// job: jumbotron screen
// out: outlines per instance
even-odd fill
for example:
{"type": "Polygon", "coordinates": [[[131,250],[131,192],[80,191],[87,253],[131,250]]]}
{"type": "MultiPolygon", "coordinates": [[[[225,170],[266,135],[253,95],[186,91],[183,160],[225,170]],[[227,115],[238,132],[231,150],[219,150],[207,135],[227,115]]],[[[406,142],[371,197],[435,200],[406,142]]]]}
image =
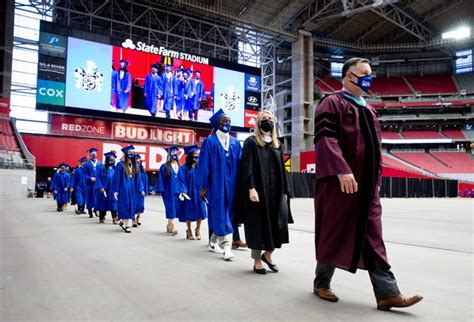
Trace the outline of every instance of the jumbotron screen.
{"type": "Polygon", "coordinates": [[[126,119],[127,115],[140,115],[152,118],[165,118],[193,122],[207,122],[214,112],[221,108],[231,117],[233,126],[242,127],[252,127],[261,104],[261,82],[259,69],[197,55],[183,51],[170,50],[162,46],[138,40],[125,39],[117,45],[88,40],[85,32],[75,33],[65,32],[54,34],[52,28],[45,28],[41,25],[37,90],[37,109],[56,109],[61,106],[66,113],[70,107],[76,113],[90,114],[94,111],[117,113],[120,118],[126,119]]]}

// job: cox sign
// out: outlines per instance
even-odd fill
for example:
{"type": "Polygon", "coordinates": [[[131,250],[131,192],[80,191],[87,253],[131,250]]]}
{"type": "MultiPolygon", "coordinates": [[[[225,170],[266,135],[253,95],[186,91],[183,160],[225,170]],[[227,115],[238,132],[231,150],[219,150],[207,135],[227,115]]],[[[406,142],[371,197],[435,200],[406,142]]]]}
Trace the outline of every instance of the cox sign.
{"type": "Polygon", "coordinates": [[[37,96],[36,94],[37,103],[40,103],[56,105],[64,105],[65,99],[65,84],[57,82],[44,80],[39,79],[37,85],[37,96]]]}

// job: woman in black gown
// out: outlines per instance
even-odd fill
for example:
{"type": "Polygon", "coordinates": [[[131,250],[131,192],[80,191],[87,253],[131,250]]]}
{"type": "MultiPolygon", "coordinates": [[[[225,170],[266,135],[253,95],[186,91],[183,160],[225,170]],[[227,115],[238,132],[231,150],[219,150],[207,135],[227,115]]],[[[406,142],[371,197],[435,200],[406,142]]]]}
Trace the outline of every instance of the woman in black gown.
{"type": "Polygon", "coordinates": [[[251,255],[254,260],[254,272],[261,274],[266,274],[266,270],[263,266],[263,261],[274,272],[278,272],[279,268],[273,261],[272,255],[275,248],[281,248],[282,244],[289,242],[288,231],[288,223],[292,223],[292,217],[289,209],[288,198],[289,189],[284,165],[282,148],[277,136],[273,117],[268,111],[261,111],[256,120],[255,133],[244,142],[239,171],[235,201],[235,215],[238,221],[244,224],[246,240],[251,251],[251,255]]]}

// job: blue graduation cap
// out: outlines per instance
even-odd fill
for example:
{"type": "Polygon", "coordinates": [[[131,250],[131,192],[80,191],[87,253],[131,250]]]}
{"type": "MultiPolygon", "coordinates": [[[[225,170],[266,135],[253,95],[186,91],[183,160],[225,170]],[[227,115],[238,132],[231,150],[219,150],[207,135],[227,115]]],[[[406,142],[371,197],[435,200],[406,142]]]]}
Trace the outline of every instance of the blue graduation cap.
{"type": "Polygon", "coordinates": [[[63,162],[59,164],[58,167],[59,168],[63,167],[64,166],[65,168],[66,164],[63,162]]]}
{"type": "Polygon", "coordinates": [[[179,149],[179,147],[177,146],[173,146],[165,150],[169,153],[173,153],[172,152],[180,150],[179,149]]]}
{"type": "Polygon", "coordinates": [[[115,158],[117,157],[115,153],[111,151],[106,153],[103,155],[107,158],[113,157],[115,158]]]}
{"type": "Polygon", "coordinates": [[[188,155],[193,153],[198,150],[199,150],[199,149],[197,145],[192,145],[194,146],[189,146],[184,148],[185,154],[188,155]]]}
{"type": "Polygon", "coordinates": [[[120,63],[124,63],[126,67],[127,66],[129,65],[129,62],[125,60],[121,59],[120,62],[120,63]]]}
{"type": "Polygon", "coordinates": [[[86,157],[82,157],[79,159],[79,162],[83,163],[81,162],[86,162],[87,160],[87,158],[86,157]]]}
{"type": "Polygon", "coordinates": [[[133,145],[129,145],[129,146],[122,148],[121,151],[125,154],[127,154],[128,151],[133,150],[135,149],[133,145]]]}
{"type": "Polygon", "coordinates": [[[151,68],[160,69],[158,64],[155,63],[155,64],[150,65],[151,68]]]}
{"type": "Polygon", "coordinates": [[[184,73],[189,75],[193,72],[189,69],[186,69],[185,68],[184,73]]]}
{"type": "Polygon", "coordinates": [[[217,128],[217,124],[219,119],[224,115],[226,115],[224,111],[221,109],[219,109],[209,120],[213,128],[217,128]]]}
{"type": "Polygon", "coordinates": [[[138,152],[136,155],[136,159],[141,159],[141,156],[138,152]]]}
{"type": "Polygon", "coordinates": [[[97,152],[97,149],[95,148],[91,148],[87,151],[90,153],[97,152]]]}

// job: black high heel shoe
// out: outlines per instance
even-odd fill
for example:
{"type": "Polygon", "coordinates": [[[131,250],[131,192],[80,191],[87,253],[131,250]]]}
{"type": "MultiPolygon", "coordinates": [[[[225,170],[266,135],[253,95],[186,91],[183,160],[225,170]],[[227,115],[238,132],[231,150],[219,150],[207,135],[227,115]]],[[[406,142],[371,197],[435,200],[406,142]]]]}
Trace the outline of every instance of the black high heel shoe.
{"type": "Polygon", "coordinates": [[[265,263],[267,264],[270,269],[271,270],[276,273],[279,272],[279,269],[277,265],[273,264],[272,264],[266,259],[264,254],[266,253],[263,253],[261,257],[261,260],[265,263]]]}

